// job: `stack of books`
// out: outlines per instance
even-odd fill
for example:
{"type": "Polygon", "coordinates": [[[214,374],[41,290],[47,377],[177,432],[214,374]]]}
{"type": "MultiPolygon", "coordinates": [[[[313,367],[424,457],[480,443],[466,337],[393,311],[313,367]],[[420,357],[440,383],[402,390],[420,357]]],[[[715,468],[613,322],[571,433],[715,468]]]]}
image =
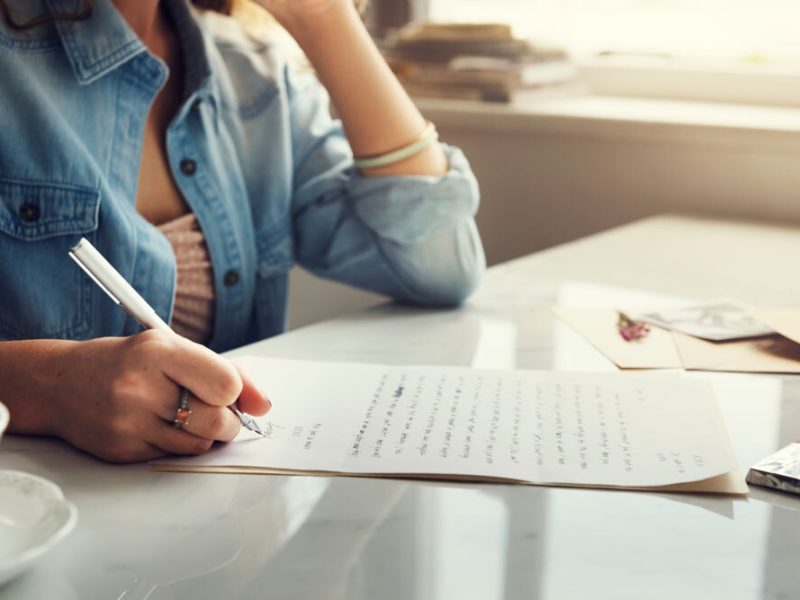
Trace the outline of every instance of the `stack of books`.
{"type": "Polygon", "coordinates": [[[412,96],[450,98],[503,102],[509,102],[521,92],[574,83],[576,79],[576,69],[562,49],[538,45],[526,40],[515,38],[509,26],[501,24],[448,24],[414,23],[391,34],[383,44],[384,55],[401,82],[412,96]]]}

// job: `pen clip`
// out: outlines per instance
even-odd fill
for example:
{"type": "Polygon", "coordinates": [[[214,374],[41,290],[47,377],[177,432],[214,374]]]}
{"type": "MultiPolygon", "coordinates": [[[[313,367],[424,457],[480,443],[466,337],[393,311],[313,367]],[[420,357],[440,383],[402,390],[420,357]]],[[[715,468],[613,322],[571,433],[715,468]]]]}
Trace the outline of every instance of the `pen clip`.
{"type": "Polygon", "coordinates": [[[120,306],[129,314],[131,313],[112,292],[100,281],[81,259],[75,252],[74,253],[74,248],[69,250],[69,255],[79,266],[116,304],[120,306]]]}
{"type": "Polygon", "coordinates": [[[83,238],[69,250],[69,255],[112,301],[120,307],[134,320],[147,329],[170,329],[168,325],[163,321],[153,309],[138,293],[91,244],[87,239],[83,238]]]}
{"type": "Polygon", "coordinates": [[[77,254],[71,249],[68,254],[93,281],[97,284],[99,288],[105,292],[108,297],[127,313],[130,317],[138,322],[137,318],[130,309],[107,288],[92,272],[83,262],[77,254]]]}

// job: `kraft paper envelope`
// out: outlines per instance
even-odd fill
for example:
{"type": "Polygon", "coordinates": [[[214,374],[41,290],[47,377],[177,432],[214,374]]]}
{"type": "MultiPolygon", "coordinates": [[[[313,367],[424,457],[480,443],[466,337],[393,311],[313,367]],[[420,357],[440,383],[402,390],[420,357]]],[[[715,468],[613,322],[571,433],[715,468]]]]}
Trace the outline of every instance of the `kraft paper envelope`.
{"type": "MultiPolygon", "coordinates": [[[[555,307],[553,312],[620,368],[627,369],[655,369],[684,368],[688,370],[800,374],[800,344],[780,335],[729,342],[711,342],[690,336],[653,327],[648,336],[640,340],[627,342],[621,337],[617,328],[618,311],[611,309],[594,309],[555,307]]],[[[771,321],[758,319],[782,334],[785,328],[776,325],[794,325],[795,329],[786,328],[786,333],[796,335],[800,340],[800,317],[796,311],[788,311],[791,315],[781,314],[781,323],[776,317],[771,321]]]]}
{"type": "Polygon", "coordinates": [[[554,307],[553,312],[620,368],[635,369],[682,368],[683,364],[669,332],[654,327],[648,336],[636,342],[627,342],[621,336],[616,326],[618,315],[616,310],[607,308],[597,309],[554,307]]]}
{"type": "Polygon", "coordinates": [[[695,370],[748,372],[759,373],[800,373],[800,345],[785,337],[778,335],[761,338],[731,342],[716,343],[673,332],[673,339],[686,369],[695,370]]]}
{"type": "Polygon", "coordinates": [[[780,332],[784,336],[800,344],[800,308],[781,308],[777,309],[762,309],[751,311],[751,315],[757,320],[776,331],[780,332]]]}

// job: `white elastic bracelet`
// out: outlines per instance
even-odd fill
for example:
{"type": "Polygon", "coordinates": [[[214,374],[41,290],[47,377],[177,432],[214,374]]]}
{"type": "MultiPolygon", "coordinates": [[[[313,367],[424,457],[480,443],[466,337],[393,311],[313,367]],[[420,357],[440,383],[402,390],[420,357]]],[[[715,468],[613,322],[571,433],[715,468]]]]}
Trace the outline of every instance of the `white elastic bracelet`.
{"type": "Polygon", "coordinates": [[[369,157],[354,159],[354,165],[360,169],[369,169],[387,166],[400,162],[423,151],[438,140],[439,136],[434,124],[429,122],[417,141],[405,147],[380,155],[369,157]]]}

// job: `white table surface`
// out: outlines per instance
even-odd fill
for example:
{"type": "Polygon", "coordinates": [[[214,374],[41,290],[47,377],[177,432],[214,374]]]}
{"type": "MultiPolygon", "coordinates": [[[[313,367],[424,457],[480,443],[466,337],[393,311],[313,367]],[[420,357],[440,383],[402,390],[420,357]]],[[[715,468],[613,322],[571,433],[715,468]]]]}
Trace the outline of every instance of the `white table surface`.
{"type": "MultiPolygon", "coordinates": [[[[442,483],[368,479],[153,473],[146,465],[122,467],[104,464],[55,441],[6,436],[0,450],[0,468],[29,471],[56,481],[81,511],[77,529],[28,574],[0,590],[0,600],[313,598],[318,599],[510,599],[797,598],[800,590],[800,498],[754,488],[748,500],[692,495],[600,491],[507,485],[442,483]]],[[[548,312],[553,303],[593,306],[677,296],[727,296],[762,305],[800,303],[800,230],[660,216],[496,267],[489,272],[478,294],[461,310],[434,311],[388,306],[305,328],[244,349],[241,353],[310,359],[531,369],[614,370],[614,366],[548,312]]],[[[697,373],[713,382],[742,468],[800,436],[800,377],[697,373]]]]}

